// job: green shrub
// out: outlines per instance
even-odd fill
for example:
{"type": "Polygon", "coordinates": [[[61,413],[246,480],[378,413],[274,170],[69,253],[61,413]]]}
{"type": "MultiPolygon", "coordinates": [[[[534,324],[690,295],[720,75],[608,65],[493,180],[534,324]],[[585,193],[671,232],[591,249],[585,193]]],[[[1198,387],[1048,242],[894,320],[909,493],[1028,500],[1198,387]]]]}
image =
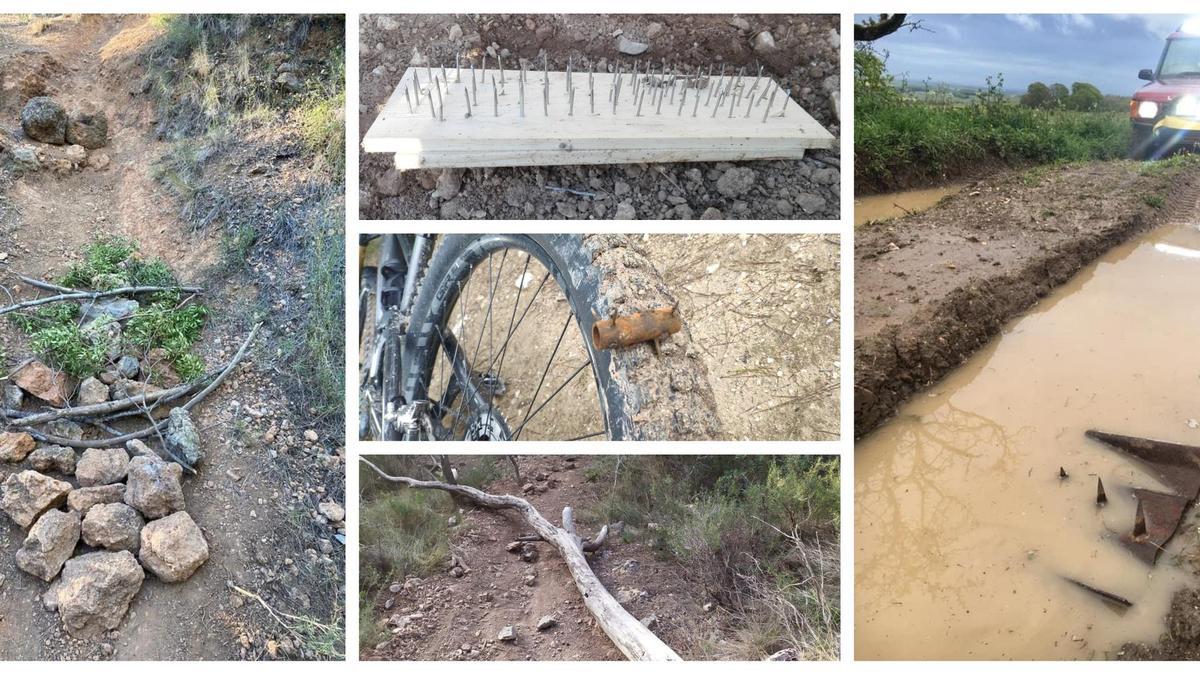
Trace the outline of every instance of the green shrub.
{"type": "Polygon", "coordinates": [[[873,53],[859,49],[855,55],[855,167],[858,184],[869,190],[885,190],[962,174],[988,161],[1006,165],[1033,164],[1122,158],[1128,149],[1131,132],[1126,114],[1118,112],[1087,112],[1023,107],[1003,94],[1003,77],[988,78],[987,87],[979,92],[974,103],[954,106],[933,106],[906,96],[887,73],[882,60],[873,53]]]}

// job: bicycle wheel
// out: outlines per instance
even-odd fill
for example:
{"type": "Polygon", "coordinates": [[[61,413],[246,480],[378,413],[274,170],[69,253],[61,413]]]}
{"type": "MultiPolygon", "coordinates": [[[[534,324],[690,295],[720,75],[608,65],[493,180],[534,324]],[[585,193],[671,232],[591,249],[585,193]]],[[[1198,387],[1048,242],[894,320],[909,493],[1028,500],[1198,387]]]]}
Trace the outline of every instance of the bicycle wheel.
{"type": "Polygon", "coordinates": [[[610,350],[597,350],[590,339],[593,322],[602,316],[673,305],[674,301],[652,267],[624,236],[478,234],[443,237],[417,292],[404,350],[402,393],[408,402],[427,402],[433,438],[459,440],[493,440],[672,439],[713,438],[720,435],[715,406],[702,362],[689,352],[687,327],[654,348],[647,344],[610,350]]]}

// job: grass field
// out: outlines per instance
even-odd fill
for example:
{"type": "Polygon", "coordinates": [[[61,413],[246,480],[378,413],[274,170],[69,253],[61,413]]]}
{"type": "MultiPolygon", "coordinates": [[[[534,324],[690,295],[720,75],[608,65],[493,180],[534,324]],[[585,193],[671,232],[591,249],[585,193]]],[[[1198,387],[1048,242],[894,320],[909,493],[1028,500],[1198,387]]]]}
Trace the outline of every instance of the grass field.
{"type": "Polygon", "coordinates": [[[856,192],[863,194],[887,191],[953,179],[991,165],[1008,166],[1122,158],[1128,150],[1131,132],[1127,115],[1120,112],[1086,112],[1026,108],[1002,92],[1002,80],[991,82],[968,104],[953,106],[932,105],[906,96],[886,71],[883,61],[871,52],[861,50],[855,53],[855,164],[856,192]]]}

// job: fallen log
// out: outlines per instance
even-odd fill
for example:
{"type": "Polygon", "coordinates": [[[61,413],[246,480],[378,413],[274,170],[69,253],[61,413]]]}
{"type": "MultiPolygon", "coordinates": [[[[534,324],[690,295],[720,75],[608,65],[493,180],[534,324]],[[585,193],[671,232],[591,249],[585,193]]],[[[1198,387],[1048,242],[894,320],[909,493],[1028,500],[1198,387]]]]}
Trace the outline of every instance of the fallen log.
{"type": "Polygon", "coordinates": [[[131,286],[101,292],[97,291],[77,291],[39,298],[18,303],[0,308],[0,315],[55,302],[78,300],[91,300],[122,295],[131,295],[158,292],[177,291],[194,293],[203,291],[201,287],[168,286],[131,286]]]}
{"type": "Polygon", "coordinates": [[[607,525],[594,540],[585,542],[576,533],[571,506],[563,510],[563,528],[556,527],[546,519],[526,500],[510,495],[493,495],[471,487],[390,475],[368,460],[360,457],[360,461],[372,469],[385,480],[402,484],[413,489],[436,489],[463,496],[480,506],[495,509],[510,509],[516,511],[542,540],[555,546],[565,563],[587,607],[601,628],[614,644],[629,660],[648,661],[668,661],[681,660],[679,655],[624,609],[600,582],[590,567],[584,555],[585,550],[594,550],[602,545],[608,530],[607,525]]]}
{"type": "MultiPolygon", "coordinates": [[[[32,429],[25,430],[35,438],[43,442],[80,449],[113,447],[131,440],[138,440],[161,432],[170,420],[162,420],[138,431],[111,438],[94,440],[77,440],[48,434],[32,429]]],[[[233,358],[209,385],[196,394],[180,407],[189,411],[222,383],[227,378],[242,359],[262,324],[255,325],[233,358]]],[[[188,473],[196,473],[185,463],[179,462],[188,473]]]]}

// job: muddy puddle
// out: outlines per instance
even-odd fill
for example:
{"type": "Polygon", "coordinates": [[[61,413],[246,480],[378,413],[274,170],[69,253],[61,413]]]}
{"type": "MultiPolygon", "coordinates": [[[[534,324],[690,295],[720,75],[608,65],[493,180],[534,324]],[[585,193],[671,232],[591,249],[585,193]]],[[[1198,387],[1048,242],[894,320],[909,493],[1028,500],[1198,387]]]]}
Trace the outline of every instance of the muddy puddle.
{"type": "Polygon", "coordinates": [[[856,446],[856,657],[863,659],[1109,659],[1129,640],[1157,641],[1172,593],[1194,579],[1180,553],[1197,533],[1196,507],[1189,510],[1177,534],[1153,569],[1133,557],[1116,539],[1133,527],[1135,505],[1129,487],[1163,488],[1149,474],[1115,452],[1083,436],[1089,428],[1200,445],[1200,358],[1200,229],[1195,225],[1168,225],[1112,251],[1023,316],[950,376],[906,405],[898,416],[856,446]],[[1062,580],[1067,575],[1133,600],[1134,607],[1121,611],[1062,580]],[[1110,502],[1103,510],[1095,506],[1096,476],[1103,478],[1110,502]],[[1058,477],[1060,465],[1070,474],[1066,481],[1058,477]]]}
{"type": "Polygon", "coordinates": [[[957,193],[963,188],[964,183],[866,196],[854,199],[854,223],[856,227],[868,222],[888,220],[923,211],[933,206],[944,198],[957,193]]]}

